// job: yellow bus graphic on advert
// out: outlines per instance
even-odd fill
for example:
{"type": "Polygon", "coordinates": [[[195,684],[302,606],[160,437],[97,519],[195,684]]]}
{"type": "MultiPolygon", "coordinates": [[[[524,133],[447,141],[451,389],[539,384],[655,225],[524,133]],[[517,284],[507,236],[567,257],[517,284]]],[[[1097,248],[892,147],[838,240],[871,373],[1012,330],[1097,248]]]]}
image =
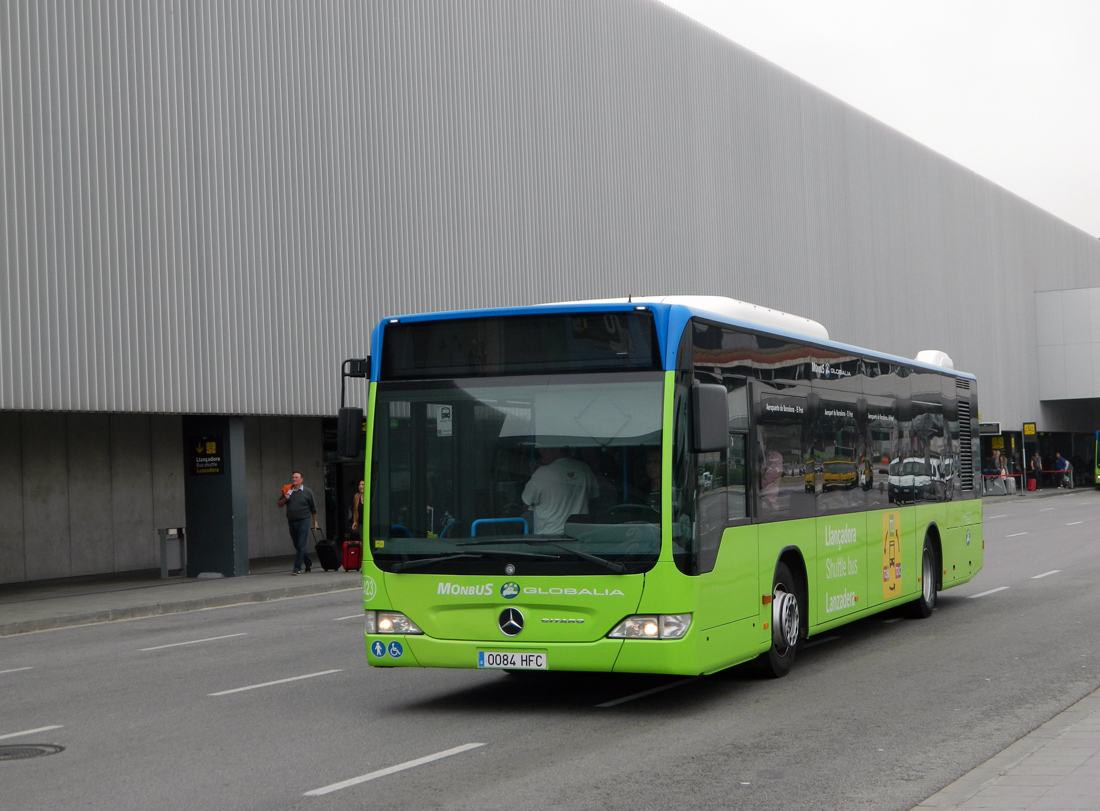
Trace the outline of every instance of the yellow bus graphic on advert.
{"type": "Polygon", "coordinates": [[[899,595],[901,590],[901,552],[900,529],[900,512],[892,511],[883,514],[882,521],[883,585],[883,600],[889,600],[899,595]]]}

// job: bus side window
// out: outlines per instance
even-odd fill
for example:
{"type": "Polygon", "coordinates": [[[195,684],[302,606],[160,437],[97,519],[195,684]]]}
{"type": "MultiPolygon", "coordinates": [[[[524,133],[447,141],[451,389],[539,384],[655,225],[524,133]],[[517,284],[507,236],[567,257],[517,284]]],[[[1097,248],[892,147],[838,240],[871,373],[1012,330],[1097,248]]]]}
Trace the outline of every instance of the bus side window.
{"type": "Polygon", "coordinates": [[[731,433],[729,450],[727,455],[726,474],[726,492],[728,516],[728,522],[734,522],[748,517],[746,462],[747,436],[743,433],[731,433]]]}
{"type": "Polygon", "coordinates": [[[815,483],[817,472],[817,460],[813,459],[810,432],[811,420],[806,397],[799,394],[789,394],[776,390],[761,390],[757,405],[756,439],[758,446],[755,457],[758,468],[755,474],[757,487],[756,520],[769,521],[812,517],[816,514],[815,495],[815,483]]]}
{"type": "Polygon", "coordinates": [[[690,417],[690,373],[681,375],[682,380],[677,382],[674,397],[673,418],[672,501],[672,541],[674,562],[681,572],[688,575],[697,574],[697,551],[695,530],[696,516],[696,455],[690,451],[692,436],[690,417]]]}
{"type": "Polygon", "coordinates": [[[747,471],[749,390],[747,380],[742,377],[728,375],[723,379],[728,391],[730,444],[728,450],[726,464],[726,474],[728,513],[728,524],[736,523],[749,517],[748,502],[748,475],[747,471]]]}
{"type": "Polygon", "coordinates": [[[697,454],[696,468],[696,545],[698,552],[698,573],[702,574],[713,570],[716,562],[722,535],[728,523],[727,484],[726,480],[728,451],[697,454]]]}

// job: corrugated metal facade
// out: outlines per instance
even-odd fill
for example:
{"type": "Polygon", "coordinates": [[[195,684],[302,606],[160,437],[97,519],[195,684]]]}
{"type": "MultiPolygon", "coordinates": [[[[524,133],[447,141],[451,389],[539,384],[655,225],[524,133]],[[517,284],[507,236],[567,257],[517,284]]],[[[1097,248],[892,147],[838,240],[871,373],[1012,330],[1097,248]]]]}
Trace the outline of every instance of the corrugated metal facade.
{"type": "Polygon", "coordinates": [[[366,352],[372,322],[396,312],[644,293],[724,294],[805,315],[825,323],[835,339],[909,356],[924,348],[942,348],[980,378],[983,407],[1007,424],[1035,418],[1038,409],[1034,292],[1100,285],[1100,243],[653,1],[633,0],[326,2],[63,2],[0,3],[0,342],[0,410],[318,415],[336,411],[339,361],[366,352]]]}

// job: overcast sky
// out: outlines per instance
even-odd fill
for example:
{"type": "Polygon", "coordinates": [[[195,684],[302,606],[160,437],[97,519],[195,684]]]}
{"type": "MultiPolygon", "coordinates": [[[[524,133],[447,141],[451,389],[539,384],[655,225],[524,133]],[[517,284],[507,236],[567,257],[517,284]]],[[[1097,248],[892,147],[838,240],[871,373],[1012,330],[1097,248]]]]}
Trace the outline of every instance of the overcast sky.
{"type": "Polygon", "coordinates": [[[1094,236],[1100,236],[1100,0],[661,0],[750,50],[1094,236]]]}

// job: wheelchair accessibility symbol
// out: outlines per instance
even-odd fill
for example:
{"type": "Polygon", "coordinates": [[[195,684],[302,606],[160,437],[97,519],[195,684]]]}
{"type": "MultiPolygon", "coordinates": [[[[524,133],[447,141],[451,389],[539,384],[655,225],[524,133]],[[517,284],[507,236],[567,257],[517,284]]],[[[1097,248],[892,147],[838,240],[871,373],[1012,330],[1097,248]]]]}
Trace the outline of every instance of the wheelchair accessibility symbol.
{"type": "Polygon", "coordinates": [[[388,651],[389,655],[394,658],[400,658],[403,654],[403,647],[398,641],[393,641],[389,644],[388,651]]]}

